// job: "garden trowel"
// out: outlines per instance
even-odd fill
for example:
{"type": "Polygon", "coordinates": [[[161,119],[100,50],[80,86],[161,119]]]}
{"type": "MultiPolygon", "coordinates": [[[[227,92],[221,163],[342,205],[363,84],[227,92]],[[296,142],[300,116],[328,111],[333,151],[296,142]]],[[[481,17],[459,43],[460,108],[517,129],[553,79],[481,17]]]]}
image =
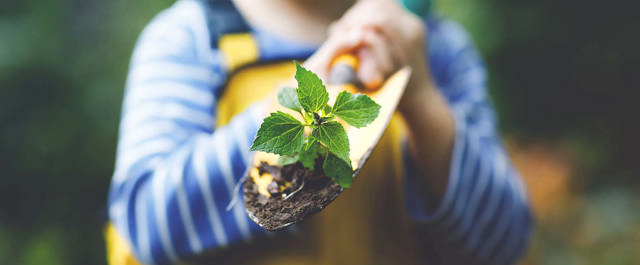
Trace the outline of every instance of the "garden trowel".
{"type": "MultiPolygon", "coordinates": [[[[345,126],[350,145],[350,156],[354,179],[367,160],[383,134],[393,115],[402,96],[409,79],[411,71],[409,67],[404,67],[389,77],[377,88],[366,88],[356,77],[357,61],[353,55],[344,55],[337,58],[332,65],[328,80],[327,89],[332,100],[341,90],[346,90],[352,93],[362,93],[367,95],[381,106],[378,118],[366,127],[360,128],[345,126]]],[[[279,230],[285,228],[301,221],[313,214],[323,209],[344,190],[335,184],[333,189],[328,189],[323,192],[321,198],[310,204],[305,204],[302,210],[290,207],[303,207],[295,202],[305,196],[300,196],[305,190],[297,189],[298,194],[292,194],[277,199],[288,200],[285,207],[282,203],[269,203],[269,185],[273,180],[275,174],[280,174],[280,172],[266,172],[272,174],[265,174],[264,171],[278,171],[281,167],[277,167],[278,155],[261,152],[254,152],[253,161],[245,179],[244,186],[245,191],[244,199],[247,215],[258,225],[268,230],[279,230]],[[256,204],[257,197],[250,194],[258,194],[262,202],[256,204]]]]}

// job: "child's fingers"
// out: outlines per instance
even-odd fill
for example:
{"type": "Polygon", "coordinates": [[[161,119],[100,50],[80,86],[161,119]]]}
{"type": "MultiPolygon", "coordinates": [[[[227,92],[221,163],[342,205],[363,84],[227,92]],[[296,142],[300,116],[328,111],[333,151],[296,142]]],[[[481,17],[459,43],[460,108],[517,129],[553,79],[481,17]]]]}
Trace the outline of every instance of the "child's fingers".
{"type": "Polygon", "coordinates": [[[385,75],[376,61],[375,55],[373,51],[370,47],[363,47],[357,51],[357,55],[359,59],[359,66],[357,72],[358,78],[360,79],[367,89],[376,89],[384,80],[385,75]]]}
{"type": "MultiPolygon", "coordinates": [[[[356,54],[359,59],[359,67],[357,73],[359,78],[367,88],[376,89],[384,80],[388,76],[404,64],[398,49],[390,40],[380,33],[370,28],[360,27],[346,29],[335,23],[330,29],[330,36],[338,36],[346,34],[356,34],[361,40],[361,46],[355,46],[349,51],[353,52],[355,48],[356,54]]],[[[327,58],[340,55],[340,52],[347,52],[338,50],[337,54],[327,56],[327,58]]],[[[327,47],[333,47],[328,44],[327,47]]]]}
{"type": "Polygon", "coordinates": [[[364,34],[363,45],[359,50],[360,50],[358,54],[360,61],[360,66],[358,70],[358,76],[367,88],[374,89],[378,87],[383,81],[394,69],[394,59],[385,40],[378,34],[371,30],[367,30],[364,34]]]}
{"type": "Polygon", "coordinates": [[[397,69],[400,68],[401,64],[397,54],[394,54],[391,43],[384,36],[379,33],[372,30],[366,30],[364,34],[363,42],[363,46],[370,47],[376,60],[379,69],[380,69],[384,76],[388,76],[397,69]]]}
{"type": "Polygon", "coordinates": [[[348,29],[356,27],[371,27],[381,31],[386,34],[394,34],[395,30],[391,29],[390,22],[398,19],[390,15],[397,12],[393,12],[396,7],[393,3],[386,3],[383,1],[360,1],[353,7],[345,13],[345,14],[337,23],[341,28],[348,29]]]}
{"type": "Polygon", "coordinates": [[[423,38],[422,22],[419,18],[402,8],[396,1],[384,0],[361,0],[343,15],[344,16],[331,27],[343,30],[348,30],[354,28],[371,28],[381,32],[394,42],[398,42],[396,46],[412,46],[423,38]]]}
{"type": "Polygon", "coordinates": [[[305,67],[317,73],[322,78],[326,77],[326,74],[331,63],[337,56],[350,52],[361,45],[363,40],[363,32],[360,30],[351,30],[333,34],[325,42],[305,63],[305,67]]]}
{"type": "Polygon", "coordinates": [[[333,35],[339,31],[344,29],[340,23],[338,22],[340,21],[333,21],[329,26],[327,30],[327,34],[328,36],[332,36],[333,35]]]}

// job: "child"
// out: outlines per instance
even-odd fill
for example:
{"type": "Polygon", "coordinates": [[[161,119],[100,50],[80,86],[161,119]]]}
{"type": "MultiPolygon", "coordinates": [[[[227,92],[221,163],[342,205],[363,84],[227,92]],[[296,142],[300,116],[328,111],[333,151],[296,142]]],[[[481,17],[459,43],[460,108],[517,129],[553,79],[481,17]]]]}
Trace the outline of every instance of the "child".
{"type": "Polygon", "coordinates": [[[133,54],[124,100],[116,167],[109,196],[109,212],[116,231],[109,239],[111,264],[138,261],[153,264],[208,261],[236,264],[511,264],[517,261],[526,248],[532,224],[525,188],[506,155],[497,133],[495,116],[487,95],[485,69],[467,34],[455,23],[433,15],[425,19],[415,16],[393,0],[272,0],[218,0],[208,1],[180,0],[153,20],[143,32],[133,54]],[[304,65],[324,79],[332,59],[344,53],[354,53],[359,59],[358,77],[369,86],[374,86],[405,65],[411,66],[412,76],[398,108],[406,129],[394,122],[351,188],[324,211],[302,223],[297,232],[274,237],[262,237],[268,234],[249,220],[241,203],[226,212],[235,184],[242,176],[250,160],[249,147],[272,99],[253,102],[275,88],[267,73],[281,72],[283,77],[291,77],[291,59],[306,59],[304,65]],[[275,64],[283,59],[288,62],[279,69],[259,72],[262,64],[275,64]],[[404,147],[401,152],[395,136],[402,137],[404,147]],[[396,206],[403,195],[405,208],[396,206]],[[404,166],[404,174],[397,171],[404,166]]]}

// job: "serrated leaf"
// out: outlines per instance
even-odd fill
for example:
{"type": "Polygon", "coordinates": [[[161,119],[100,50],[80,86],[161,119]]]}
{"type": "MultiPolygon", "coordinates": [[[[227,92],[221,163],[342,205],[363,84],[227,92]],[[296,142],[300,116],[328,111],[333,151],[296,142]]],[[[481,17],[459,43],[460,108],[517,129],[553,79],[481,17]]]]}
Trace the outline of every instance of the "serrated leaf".
{"type": "Polygon", "coordinates": [[[324,108],[329,100],[329,96],[327,91],[320,78],[314,73],[304,68],[295,61],[296,69],[295,78],[298,84],[297,93],[300,104],[305,111],[314,113],[324,108]]]}
{"type": "Polygon", "coordinates": [[[291,155],[299,151],[302,147],[304,143],[304,127],[302,123],[290,115],[284,112],[278,111],[265,118],[250,149],[252,151],[261,151],[283,155],[291,155]]]}
{"type": "Polygon", "coordinates": [[[277,165],[282,166],[293,164],[299,161],[298,155],[290,156],[281,156],[283,155],[279,156],[277,161],[277,165]]]}
{"type": "Polygon", "coordinates": [[[343,120],[350,125],[359,128],[364,127],[374,121],[378,117],[381,106],[366,95],[362,94],[353,94],[347,91],[341,91],[337,97],[333,107],[333,114],[343,120]]]}
{"type": "Polygon", "coordinates": [[[323,109],[323,115],[327,115],[327,114],[331,113],[332,109],[333,108],[329,105],[327,103],[323,109]]]}
{"type": "Polygon", "coordinates": [[[331,122],[324,123],[314,129],[313,130],[311,136],[317,140],[325,145],[329,150],[329,152],[335,154],[339,158],[350,164],[349,153],[350,149],[349,145],[349,141],[345,130],[341,124],[335,121],[329,121],[331,122]]]}
{"type": "Polygon", "coordinates": [[[314,170],[315,166],[315,159],[317,158],[319,150],[321,147],[319,143],[312,138],[310,138],[307,143],[306,142],[302,149],[298,154],[299,160],[303,165],[305,167],[311,170],[314,170]]]}
{"type": "Polygon", "coordinates": [[[279,88],[278,95],[278,100],[279,104],[287,108],[300,112],[302,108],[299,102],[297,93],[296,88],[283,86],[279,88]]]}
{"type": "Polygon", "coordinates": [[[325,159],[323,166],[324,174],[331,178],[339,185],[344,188],[350,188],[353,178],[353,172],[351,164],[344,161],[333,154],[330,153],[325,159]]]}
{"type": "Polygon", "coordinates": [[[319,156],[324,157],[326,157],[328,153],[327,148],[322,147],[319,143],[318,145],[320,145],[319,149],[318,147],[318,152],[317,152],[319,156]]]}

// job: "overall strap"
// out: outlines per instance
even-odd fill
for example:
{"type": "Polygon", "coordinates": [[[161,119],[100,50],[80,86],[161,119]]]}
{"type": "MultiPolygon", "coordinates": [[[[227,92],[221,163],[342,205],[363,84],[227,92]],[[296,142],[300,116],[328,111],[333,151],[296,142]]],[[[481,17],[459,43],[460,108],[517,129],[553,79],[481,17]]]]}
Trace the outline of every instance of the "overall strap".
{"type": "Polygon", "coordinates": [[[230,72],[242,66],[255,62],[259,59],[258,47],[256,41],[251,34],[249,25],[244,19],[231,0],[199,0],[204,3],[207,19],[207,24],[211,38],[211,48],[220,50],[226,58],[226,68],[230,72]]]}

